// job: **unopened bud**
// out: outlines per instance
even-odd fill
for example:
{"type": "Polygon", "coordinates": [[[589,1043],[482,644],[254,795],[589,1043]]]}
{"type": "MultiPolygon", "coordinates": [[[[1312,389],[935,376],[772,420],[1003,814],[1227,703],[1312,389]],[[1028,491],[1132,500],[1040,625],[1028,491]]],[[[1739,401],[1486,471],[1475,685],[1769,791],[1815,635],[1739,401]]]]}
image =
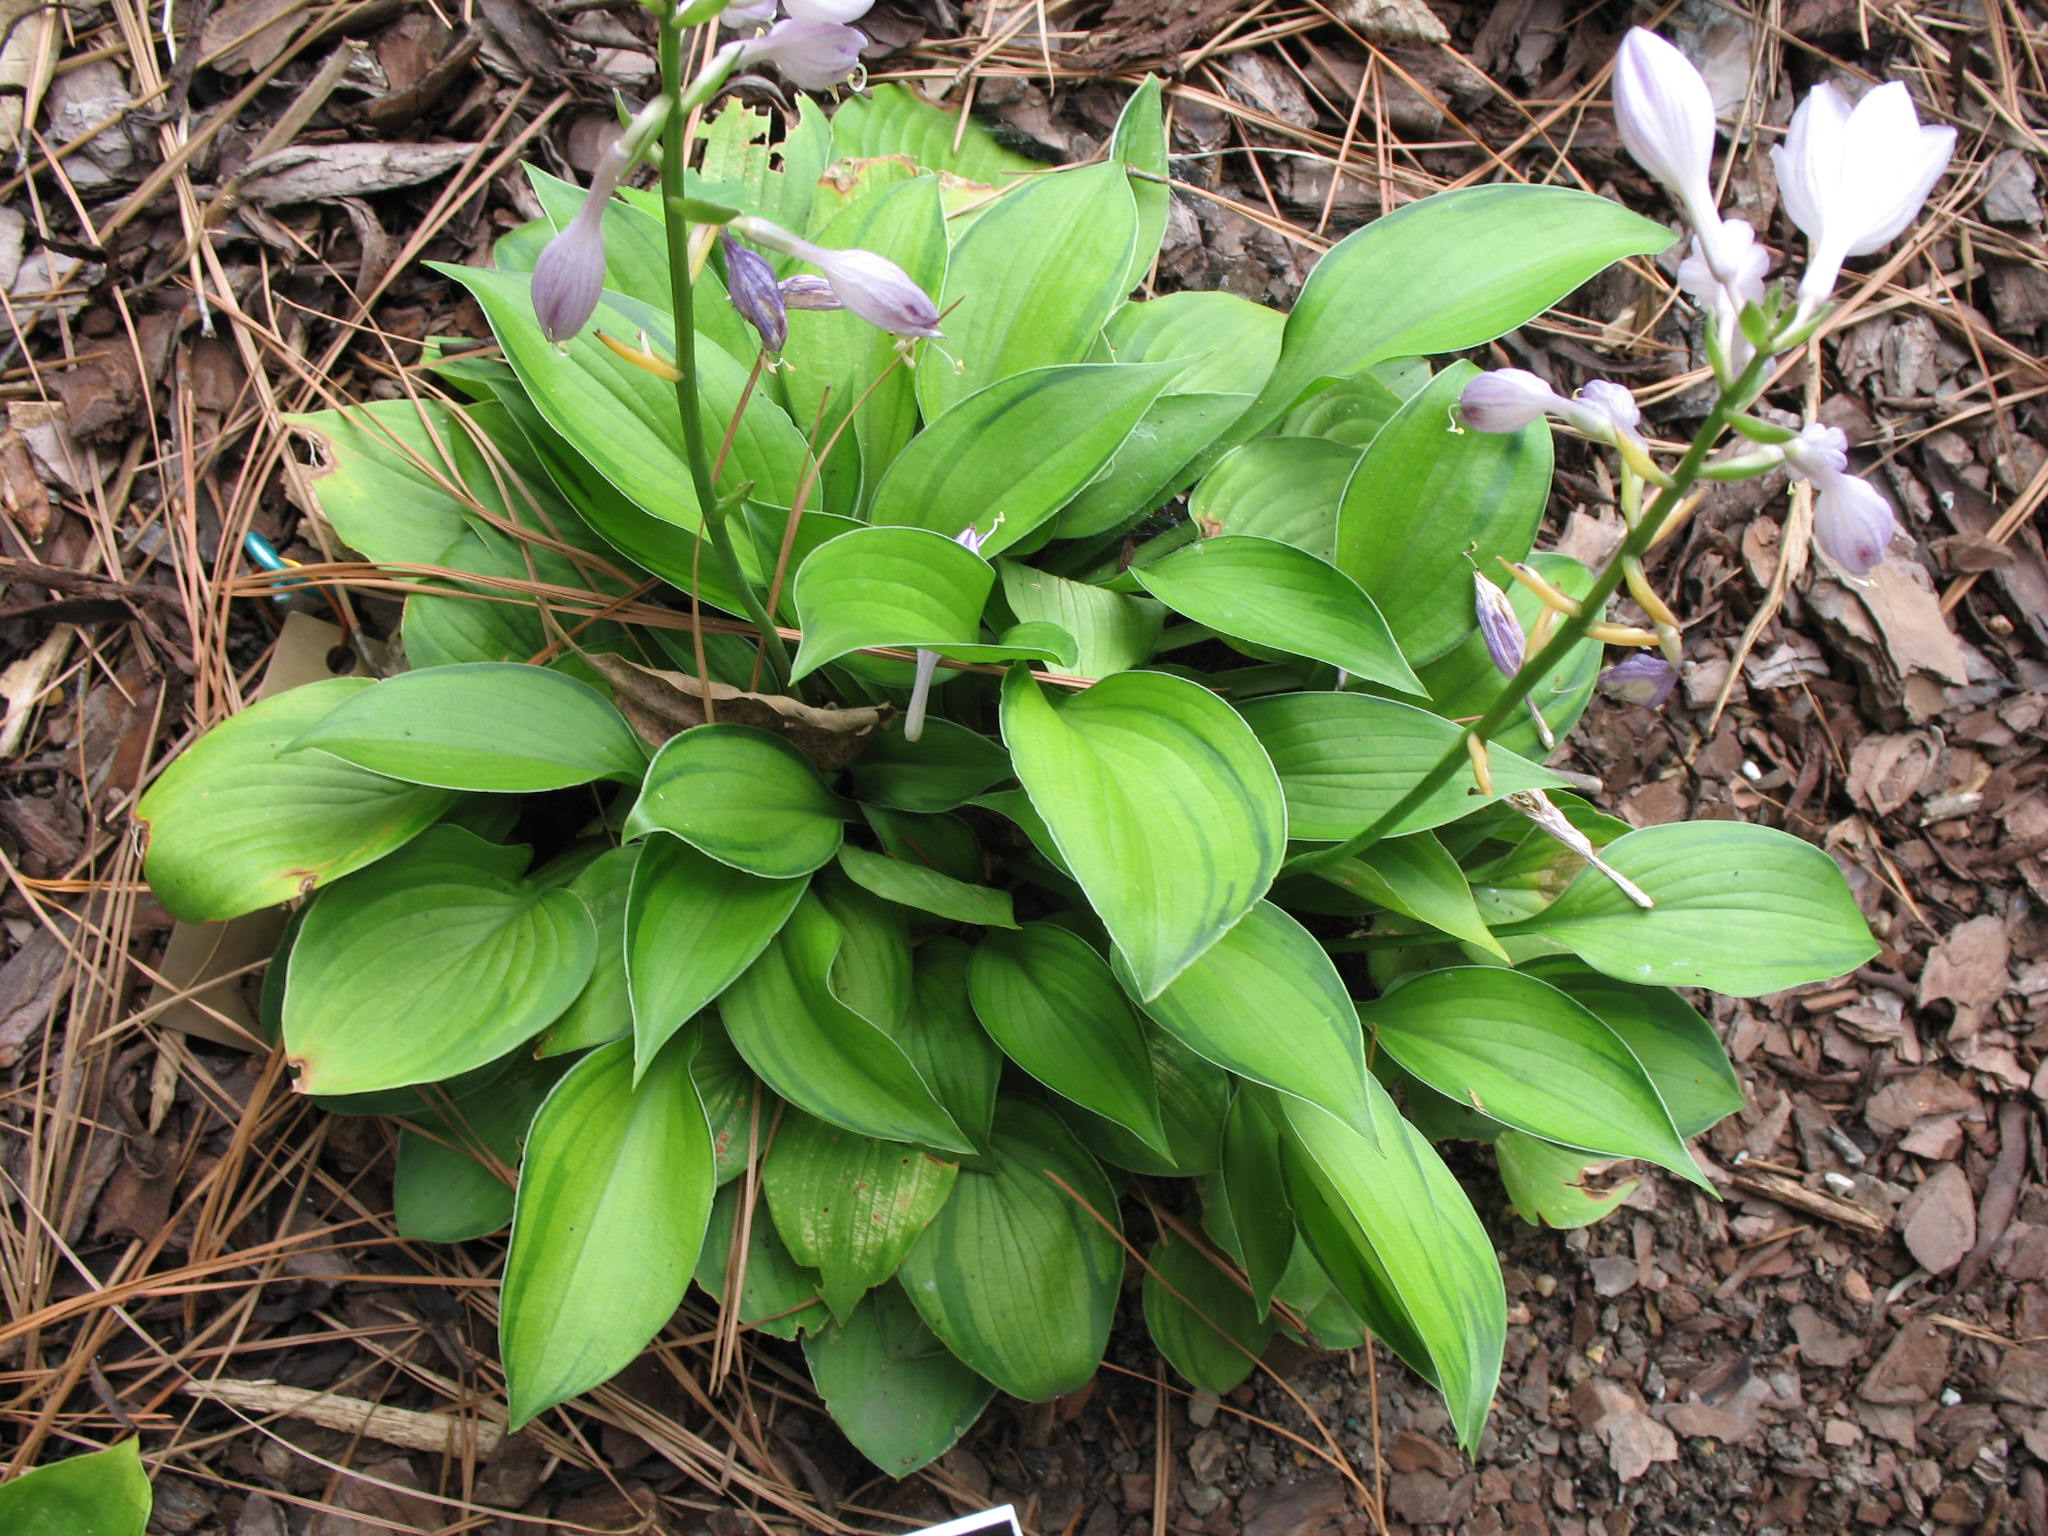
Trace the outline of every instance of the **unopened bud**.
{"type": "Polygon", "coordinates": [[[551,239],[537,260],[531,277],[531,296],[535,314],[545,338],[558,345],[577,335],[591,319],[603,293],[606,268],[605,244],[602,231],[603,199],[589,198],[571,222],[551,239]]]}
{"type": "Polygon", "coordinates": [[[874,252],[858,249],[831,249],[818,246],[765,219],[750,217],[733,221],[736,231],[757,243],[804,260],[817,267],[842,306],[866,322],[893,334],[915,337],[941,337],[938,309],[929,296],[894,262],[874,252]]]}
{"type": "Polygon", "coordinates": [[[811,274],[801,274],[783,280],[778,287],[785,310],[836,311],[845,308],[825,278],[811,274]]]}
{"type": "Polygon", "coordinates": [[[1467,384],[1458,401],[1458,416],[1468,428],[1485,433],[1507,433],[1521,429],[1550,412],[1566,408],[1568,403],[1537,375],[1521,369],[1503,369],[1480,374],[1467,384]]]}
{"type": "Polygon", "coordinates": [[[1674,667],[1662,656],[1642,653],[1629,657],[1599,674],[1598,685],[1602,692],[1618,700],[1651,708],[1658,708],[1669,698],[1679,677],[1674,667]]]}

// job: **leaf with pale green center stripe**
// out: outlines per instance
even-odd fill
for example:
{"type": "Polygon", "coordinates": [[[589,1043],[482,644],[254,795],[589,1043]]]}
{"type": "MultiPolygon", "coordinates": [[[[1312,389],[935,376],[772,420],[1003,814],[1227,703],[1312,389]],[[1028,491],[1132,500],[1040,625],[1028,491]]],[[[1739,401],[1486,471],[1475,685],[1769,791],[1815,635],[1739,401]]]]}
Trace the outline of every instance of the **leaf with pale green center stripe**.
{"type": "Polygon", "coordinates": [[[1056,706],[1025,671],[1013,668],[1002,689],[1002,732],[1031,805],[1045,821],[1061,856],[1087,894],[1127,964],[1140,1000],[1155,996],[1235,924],[1269,888],[1285,848],[1286,814],[1274,767],[1241,717],[1208,690],[1184,679],[1154,672],[1121,672],[1056,706]]]}
{"type": "Polygon", "coordinates": [[[1360,1011],[1379,1044],[1400,1066],[1447,1097],[1493,1120],[1550,1141],[1616,1157],[1636,1157],[1657,1163],[1711,1191],[1676,1129],[1654,1084],[1629,1047],[1590,1010],[1536,977],[1499,967],[1452,967],[1419,974],[1360,1011]]]}
{"type": "Polygon", "coordinates": [[[1603,860],[1641,887],[1657,904],[1642,910],[1599,871],[1586,868],[1550,907],[1498,933],[1535,934],[1569,947],[1592,967],[1623,981],[1706,988],[1744,998],[1846,975],[1879,951],[1837,865],[1817,847],[1776,829],[1721,820],[1650,826],[1630,833],[1602,849],[1603,860]]]}

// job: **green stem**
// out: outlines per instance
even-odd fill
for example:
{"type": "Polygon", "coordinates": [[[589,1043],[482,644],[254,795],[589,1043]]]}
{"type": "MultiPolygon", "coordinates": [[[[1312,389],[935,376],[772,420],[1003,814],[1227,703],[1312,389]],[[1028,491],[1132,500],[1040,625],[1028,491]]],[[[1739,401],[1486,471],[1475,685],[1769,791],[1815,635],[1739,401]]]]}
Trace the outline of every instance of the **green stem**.
{"type": "Polygon", "coordinates": [[[1637,522],[1581,602],[1578,616],[1565,618],[1549,642],[1525,662],[1482,718],[1465,730],[1459,741],[1397,802],[1360,833],[1344,843],[1303,856],[1288,866],[1290,872],[1313,873],[1350,857],[1380,839],[1470,763],[1467,739],[1489,740],[1519,709],[1540,678],[1553,672],[1601,615],[1624,579],[1626,558],[1642,556],[1699,476],[1700,467],[1724,431],[1729,418],[1749,405],[1761,387],[1769,359],[1760,354],[1734,383],[1724,388],[1691,445],[1672,473],[1672,481],[1637,522]]]}
{"type": "Polygon", "coordinates": [[[659,59],[663,85],[674,103],[664,130],[661,183],[675,334],[676,391],[687,460],[702,526],[723,575],[739,597],[747,618],[756,626],[776,692],[789,688],[790,661],[787,647],[742,568],[726,517],[716,493],[708,442],[703,426],[694,353],[694,291],[689,262],[690,223],[683,211],[689,142],[689,114],[684,99],[682,32],[672,9],[659,26],[659,59]]]}

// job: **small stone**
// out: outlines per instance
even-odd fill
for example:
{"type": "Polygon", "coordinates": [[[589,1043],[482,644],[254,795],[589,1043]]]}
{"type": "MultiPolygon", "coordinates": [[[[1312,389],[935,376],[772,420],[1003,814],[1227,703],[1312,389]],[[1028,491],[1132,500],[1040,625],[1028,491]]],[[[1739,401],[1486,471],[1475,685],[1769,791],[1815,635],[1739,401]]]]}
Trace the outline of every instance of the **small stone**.
{"type": "Polygon", "coordinates": [[[1860,1386],[1860,1395],[1869,1402],[1886,1405],[1912,1405],[1930,1401],[1947,1381],[1950,1345],[1947,1333],[1924,1318],[1906,1324],[1893,1339],[1860,1386]]]}
{"type": "Polygon", "coordinates": [[[1990,1385],[1991,1395],[1999,1400],[2034,1408],[2048,1408],[2048,1351],[2026,1348],[2013,1348],[2005,1351],[1993,1373],[1990,1385]]]}
{"type": "Polygon", "coordinates": [[[1434,1440],[1411,1429],[1403,1429],[1387,1453],[1388,1464],[1397,1472],[1432,1471],[1446,1478],[1455,1477],[1462,1468],[1457,1455],[1434,1440]]]}
{"type": "Polygon", "coordinates": [[[1740,1444],[1756,1430],[1758,1423],[1755,1417],[1700,1403],[1680,1403],[1660,1411],[1659,1417],[1670,1429],[1689,1439],[1712,1439],[1728,1444],[1740,1444]]]}
{"type": "Polygon", "coordinates": [[[1220,1429],[1209,1429],[1196,1436],[1190,1444],[1187,1453],[1189,1469],[1197,1484],[1212,1485],[1219,1481],[1223,1470],[1233,1454],[1233,1449],[1228,1438],[1220,1429]]]}
{"type": "Polygon", "coordinates": [[[1387,1481],[1386,1502],[1390,1514],[1412,1525],[1449,1524],[1453,1517],[1451,1507],[1451,1484],[1443,1477],[1430,1471],[1419,1470],[1410,1472],[1397,1472],[1387,1481]]]}
{"type": "Polygon", "coordinates": [[[1189,1399],[1187,1405],[1187,1415],[1190,1422],[1199,1429],[1207,1429],[1215,1420],[1221,1403],[1216,1393],[1206,1388],[1197,1390],[1189,1399]]]}
{"type": "Polygon", "coordinates": [[[1596,1292],[1600,1297],[1609,1298],[1621,1295],[1635,1286],[1640,1276],[1640,1267],[1634,1259],[1614,1256],[1591,1259],[1589,1267],[1592,1273],[1596,1292]]]}

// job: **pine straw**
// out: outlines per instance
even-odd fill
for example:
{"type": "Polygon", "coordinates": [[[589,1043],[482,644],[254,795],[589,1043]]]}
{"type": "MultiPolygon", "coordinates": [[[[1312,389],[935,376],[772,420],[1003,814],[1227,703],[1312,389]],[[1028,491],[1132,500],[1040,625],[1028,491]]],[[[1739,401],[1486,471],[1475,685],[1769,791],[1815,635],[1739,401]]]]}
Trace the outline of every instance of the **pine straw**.
{"type": "MultiPolygon", "coordinates": [[[[153,1021],[154,939],[129,812],[143,784],[200,730],[242,707],[260,672],[233,643],[268,609],[238,553],[260,507],[313,504],[307,469],[285,419],[382,388],[422,389],[413,344],[376,324],[391,283],[519,160],[571,103],[526,85],[502,95],[495,120],[376,285],[360,293],[332,269],[343,322],[291,311],[262,284],[252,311],[237,301],[191,162],[294,59],[321,55],[351,4],[304,9],[281,56],[211,113],[181,110],[154,129],[161,166],[95,226],[60,151],[38,138],[25,189],[54,228],[71,218],[89,242],[174,208],[183,242],[173,280],[201,303],[241,361],[241,393],[213,438],[194,440],[201,409],[183,371],[148,399],[143,430],[103,489],[69,509],[90,523],[93,574],[121,583],[148,568],[137,541],[161,540],[188,633],[188,704],[156,724],[151,761],[133,783],[99,785],[73,752],[67,770],[92,832],[86,856],[59,877],[31,881],[0,854],[9,885],[64,955],[54,1006],[0,1107],[0,1174],[11,1219],[0,1227],[0,1409],[14,1470],[140,1431],[149,1465],[220,1494],[254,1489],[228,1446],[321,1464],[330,1493],[363,1473],[402,1420],[408,1445],[434,1444],[438,1475],[427,1494],[444,1533],[478,1529],[500,1514],[475,1499],[480,1454],[503,1431],[503,1384],[491,1356],[500,1243],[424,1247],[398,1237],[387,1201],[391,1130],[318,1112],[291,1094],[277,1053],[241,1071],[153,1021]],[[178,1172],[176,1205],[151,1237],[82,1247],[108,1169],[136,1158],[178,1172]],[[301,1353],[342,1346],[353,1358],[312,1417],[352,1429],[342,1452],[324,1460],[295,1442],[292,1421],[259,1405],[307,1406],[250,1389],[301,1353]],[[370,1325],[318,1304],[289,1331],[265,1312],[282,1298],[352,1285],[423,1300],[370,1325]],[[219,508],[218,557],[202,553],[201,493],[219,508]],[[429,1339],[466,1365],[453,1377],[420,1363],[429,1339]],[[139,475],[162,479],[160,510],[132,500],[139,475]]],[[[1404,65],[1318,3],[1253,5],[1185,61],[1167,101],[1222,115],[1233,131],[1228,189],[1180,182],[1185,195],[1228,206],[1310,257],[1330,245],[1339,183],[1360,186],[1383,208],[1450,186],[1514,177],[1600,188],[1616,167],[1586,168],[1573,155],[1582,125],[1605,111],[1604,76],[1550,101],[1521,100],[1496,83],[1493,110],[1510,131],[1450,120],[1442,142],[1404,147],[1377,127],[1377,105],[1404,65]],[[1246,105],[1223,66],[1252,49],[1291,75],[1344,130],[1334,134],[1246,105]],[[1307,217],[1279,202],[1266,171],[1280,154],[1330,168],[1329,199],[1307,217]],[[1360,105],[1324,99],[1313,65],[1339,45],[1368,66],[1360,105]]],[[[1939,117],[1962,99],[1993,126],[1962,128],[1955,169],[1930,217],[1850,291],[1833,330],[1896,310],[1927,316],[1976,356],[1976,374],[1935,418],[1892,439],[1894,453],[1936,430],[1986,418],[2008,434],[2013,408],[2048,391],[2048,370],[1956,296],[1989,256],[2041,265],[2047,258],[1971,212],[1992,155],[2009,142],[2043,156],[2043,36],[1996,2],[1986,7],[1989,79],[1958,63],[1974,24],[1942,11],[1888,12],[1905,45],[1891,67],[1939,117]]],[[[689,1492],[666,1498],[672,1512],[745,1509],[752,1524],[835,1532],[875,1529],[882,1516],[826,1487],[776,1423],[791,1406],[812,1407],[807,1381],[699,1303],[687,1304],[632,1378],[546,1415],[529,1433],[555,1465],[617,1482],[601,1432],[624,1431],[683,1473],[689,1492]]],[[[1023,6],[997,34],[930,44],[900,59],[893,73],[957,104],[991,81],[1077,82],[1057,60],[1083,33],[1051,30],[1073,5],[1023,6]]],[[[65,63],[115,59],[144,105],[171,99],[157,15],[141,0],[112,0],[113,26],[63,39],[65,63]]],[[[1668,358],[1650,332],[1675,299],[1655,263],[1636,263],[1643,298],[1626,316],[1552,316],[1537,328],[1564,342],[1629,357],[1668,358]]],[[[131,625],[80,628],[40,697],[55,706],[85,680],[152,665],[148,641],[131,625]]],[[[27,397],[51,400],[49,378],[92,351],[66,324],[25,344],[27,397]]],[[[396,576],[349,563],[338,558],[309,572],[351,619],[354,594],[392,592],[396,576]]],[[[1170,1422],[1179,1390],[1157,1370],[1155,1531],[1169,1510],[1170,1422]]],[[[2008,539],[2048,494],[2044,470],[1989,535],[2008,539]]],[[[614,601],[526,583],[570,621],[614,601]]],[[[975,1493],[936,1467],[922,1476],[957,1509],[975,1507],[975,1493]]],[[[1761,9],[1745,14],[1780,45],[1767,58],[1809,49],[1761,9]]],[[[1703,381],[1698,372],[1651,383],[1645,402],[1673,398],[1703,381]]],[[[115,289],[121,344],[143,352],[127,294],[115,289]]],[[[1326,1433],[1296,1442],[1357,1480],[1326,1433]]],[[[44,755],[54,707],[31,722],[24,751],[44,755]]],[[[1748,637],[1760,634],[1795,573],[1788,564],[1748,637]]],[[[673,624],[675,615],[638,604],[616,617],[673,624]]],[[[327,547],[320,524],[305,519],[300,534],[327,547]]]]}

